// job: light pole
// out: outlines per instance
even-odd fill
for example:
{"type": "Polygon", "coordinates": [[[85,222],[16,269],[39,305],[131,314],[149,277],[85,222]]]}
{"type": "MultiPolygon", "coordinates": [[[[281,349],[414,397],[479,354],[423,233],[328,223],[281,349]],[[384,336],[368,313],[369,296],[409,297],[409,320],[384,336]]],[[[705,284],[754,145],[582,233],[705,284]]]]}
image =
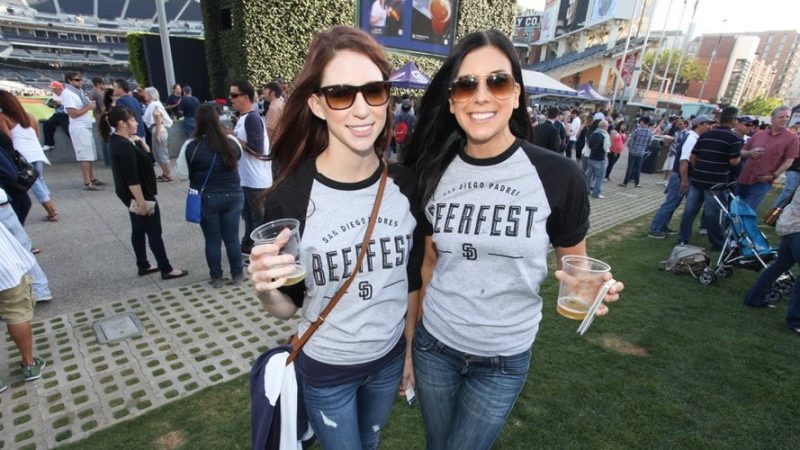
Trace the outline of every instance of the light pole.
{"type": "MultiPolygon", "coordinates": [[[[633,26],[634,19],[635,19],[639,4],[639,0],[636,0],[628,26],[628,33],[625,44],[622,57],[619,73],[620,77],[615,77],[614,88],[611,105],[616,112],[616,101],[619,83],[622,74],[622,70],[624,70],[626,65],[633,26]]],[[[624,89],[625,81],[623,77],[622,81],[624,89]]],[[[620,110],[622,106],[622,99],[620,99],[620,110]]],[[[637,33],[638,35],[638,28],[637,33]]]]}
{"type": "Polygon", "coordinates": [[[166,92],[171,93],[171,88],[175,83],[174,69],[169,38],[169,32],[167,24],[167,18],[165,10],[164,0],[155,0],[156,4],[158,18],[160,38],[167,86],[166,87],[166,92]]]}
{"type": "MultiPolygon", "coordinates": [[[[716,54],[722,38],[722,34],[719,34],[717,41],[712,51],[711,55],[707,69],[706,75],[701,86],[701,89],[697,99],[703,100],[703,96],[704,92],[711,70],[716,54]]],[[[723,24],[727,22],[727,19],[723,19],[722,22],[723,24]]]]}

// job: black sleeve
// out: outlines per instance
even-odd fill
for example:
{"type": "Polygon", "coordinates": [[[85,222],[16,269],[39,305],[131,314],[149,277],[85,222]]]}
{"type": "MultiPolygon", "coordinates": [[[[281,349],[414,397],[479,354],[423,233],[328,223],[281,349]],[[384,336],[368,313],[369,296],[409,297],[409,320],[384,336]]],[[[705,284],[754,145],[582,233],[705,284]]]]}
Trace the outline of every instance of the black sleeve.
{"type": "Polygon", "coordinates": [[[246,141],[248,146],[254,151],[260,154],[263,152],[265,129],[263,119],[261,119],[257,112],[250,112],[245,118],[245,123],[244,123],[247,140],[246,141]]]}
{"type": "Polygon", "coordinates": [[[535,146],[527,142],[523,142],[522,146],[535,168],[542,183],[551,211],[547,221],[546,227],[549,238],[554,247],[570,247],[578,244],[585,238],[589,228],[589,215],[590,209],[584,174],[580,171],[579,166],[557,154],[535,146]]]}
{"type": "Polygon", "coordinates": [[[120,146],[120,150],[117,154],[117,158],[119,162],[119,166],[121,178],[127,186],[139,185],[141,182],[138,171],[138,167],[136,155],[137,150],[133,143],[116,140],[115,144],[120,146]]]}
{"type": "MultiPolygon", "coordinates": [[[[265,199],[264,216],[264,223],[283,218],[293,218],[300,221],[300,235],[302,239],[310,198],[311,188],[313,184],[313,173],[307,162],[295,173],[282,182],[269,192],[265,199]]],[[[304,282],[279,288],[280,291],[289,296],[298,308],[303,306],[306,290],[304,282]]],[[[313,159],[309,162],[313,165],[313,159]]]]}
{"type": "Polygon", "coordinates": [[[425,230],[430,228],[430,225],[425,218],[420,205],[421,200],[418,191],[417,177],[411,170],[399,164],[392,164],[388,167],[390,179],[395,182],[402,193],[409,199],[410,211],[413,214],[417,224],[414,231],[412,239],[412,247],[407,267],[408,291],[412,292],[420,289],[422,284],[421,273],[421,269],[424,252],[424,248],[425,230]]]}
{"type": "Polygon", "coordinates": [[[560,136],[560,131],[553,126],[551,131],[550,138],[548,142],[548,146],[547,148],[555,152],[559,152],[562,140],[560,136]]]}

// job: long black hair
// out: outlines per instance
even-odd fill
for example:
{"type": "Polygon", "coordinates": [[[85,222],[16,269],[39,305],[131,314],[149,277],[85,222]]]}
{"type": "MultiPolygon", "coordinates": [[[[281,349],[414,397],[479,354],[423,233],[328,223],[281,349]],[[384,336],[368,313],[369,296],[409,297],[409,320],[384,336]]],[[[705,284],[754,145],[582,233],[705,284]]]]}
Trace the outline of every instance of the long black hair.
{"type": "Polygon", "coordinates": [[[465,57],[474,50],[487,46],[492,46],[503,52],[511,64],[513,77],[520,88],[517,108],[513,110],[509,123],[512,134],[519,138],[530,140],[532,135],[532,129],[526,108],[527,100],[522,75],[521,67],[512,43],[504,34],[497,30],[492,29],[471,33],[459,42],[433,78],[421,101],[421,107],[417,112],[416,129],[409,142],[403,164],[415,170],[419,177],[423,204],[431,198],[446,168],[466,142],[465,132],[459,125],[449,108],[449,89],[465,57]]]}
{"type": "Polygon", "coordinates": [[[117,126],[120,121],[127,122],[130,118],[134,116],[134,111],[126,107],[118,105],[104,111],[99,120],[99,131],[104,142],[108,142],[111,134],[112,134],[112,128],[117,126]]]}
{"type": "Polygon", "coordinates": [[[215,105],[206,102],[198,107],[195,114],[196,126],[193,136],[197,141],[205,140],[208,147],[211,151],[219,154],[224,167],[230,170],[236,170],[239,156],[235,149],[233,144],[223,129],[215,105]]]}

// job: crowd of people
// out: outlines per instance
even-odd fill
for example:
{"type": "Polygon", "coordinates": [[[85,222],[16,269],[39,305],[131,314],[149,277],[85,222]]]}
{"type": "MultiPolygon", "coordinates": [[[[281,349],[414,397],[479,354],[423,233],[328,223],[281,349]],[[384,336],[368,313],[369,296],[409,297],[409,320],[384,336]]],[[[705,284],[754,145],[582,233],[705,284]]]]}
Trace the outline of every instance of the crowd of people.
{"type": "MultiPolygon", "coordinates": [[[[265,84],[259,95],[251,82],[239,79],[228,86],[228,103],[236,114],[228,125],[214,103],[200,103],[189,86],[175,85],[163,104],[155,87],[133,90],[126,80],[92,80],[93,90],[83,92],[81,73],[71,72],[52,84],[54,113],[44,126],[44,147],[39,144],[37,125],[13,96],[0,91],[0,186],[0,313],[20,351],[25,379],[38,379],[45,361],[33,356],[30,329],[34,302],[53,299],[23,226],[31,204],[26,189],[17,185],[17,170],[7,149],[17,149],[39,174],[31,189],[52,222],[59,219],[43,175],[54,127],[61,126],[72,141],[86,191],[103,191],[105,183],[94,176],[93,164],[98,158],[96,139],[112,172],[115,192],[129,216],[137,276],[159,273],[164,280],[187,276],[187,271],[171,266],[163,240],[157,185],[185,177],[202,199],[201,227],[211,286],[223,286],[222,247],[226,251],[231,281],[238,284],[247,274],[266,312],[283,320],[300,313],[297,337],[320,327],[299,351],[294,367],[301,385],[305,412],[324,448],[376,448],[398,391],[418,393],[428,448],[490,448],[502,428],[526,381],[544,302],[538,291],[547,276],[547,254],[551,245],[558,257],[586,254],[590,198],[603,199],[603,185],[626,147],[630,156],[621,186],[641,187],[640,172],[654,134],[672,137],[664,202],[652,221],[649,236],[662,239],[674,232],[668,223],[684,197],[688,199],[680,227],[680,242],[690,242],[695,216],[703,205],[703,224],[714,249],[722,244],[713,185],[739,180],[739,193],[755,210],[777,177],[787,171],[787,199],[800,181],[798,138],[787,130],[789,108],[775,109],[769,128],[753,133],[754,120],[729,107],[722,110],[718,120],[703,114],[692,119],[636,117],[633,131],[622,114],[546,108],[544,117],[527,107],[520,64],[509,38],[492,29],[464,36],[443,63],[422,98],[391,98],[390,63],[372,36],[351,27],[337,26],[316,35],[290,93],[281,79],[265,84]],[[282,253],[279,243],[255,245],[249,234],[265,222],[290,218],[300,222],[300,260],[282,253]],[[172,168],[167,142],[179,118],[186,138],[172,168]],[[319,327],[320,314],[350,276],[358,276],[358,289],[347,289],[319,327]],[[306,266],[307,276],[296,285],[288,281],[297,263],[306,266]],[[148,244],[157,264],[148,261],[148,244]]],[[[781,257],[748,294],[747,305],[764,306],[764,286],[800,257],[800,197],[795,197],[781,227],[781,257]]],[[[794,289],[787,326],[800,333],[800,289],[794,289]]],[[[615,302],[624,286],[617,281],[604,300],[615,302]]],[[[557,269],[555,279],[568,277],[557,269]]]]}

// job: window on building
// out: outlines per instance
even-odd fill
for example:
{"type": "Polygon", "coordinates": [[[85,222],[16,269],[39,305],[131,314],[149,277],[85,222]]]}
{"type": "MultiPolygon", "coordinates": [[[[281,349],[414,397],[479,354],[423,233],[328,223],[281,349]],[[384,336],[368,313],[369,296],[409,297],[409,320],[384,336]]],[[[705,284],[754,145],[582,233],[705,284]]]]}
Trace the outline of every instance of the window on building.
{"type": "Polygon", "coordinates": [[[771,44],[774,39],[774,35],[770,34],[767,38],[767,43],[768,45],[771,44]]]}
{"type": "Polygon", "coordinates": [[[785,43],[788,37],[788,35],[787,34],[783,34],[781,37],[780,41],[781,43],[785,43]]]}

